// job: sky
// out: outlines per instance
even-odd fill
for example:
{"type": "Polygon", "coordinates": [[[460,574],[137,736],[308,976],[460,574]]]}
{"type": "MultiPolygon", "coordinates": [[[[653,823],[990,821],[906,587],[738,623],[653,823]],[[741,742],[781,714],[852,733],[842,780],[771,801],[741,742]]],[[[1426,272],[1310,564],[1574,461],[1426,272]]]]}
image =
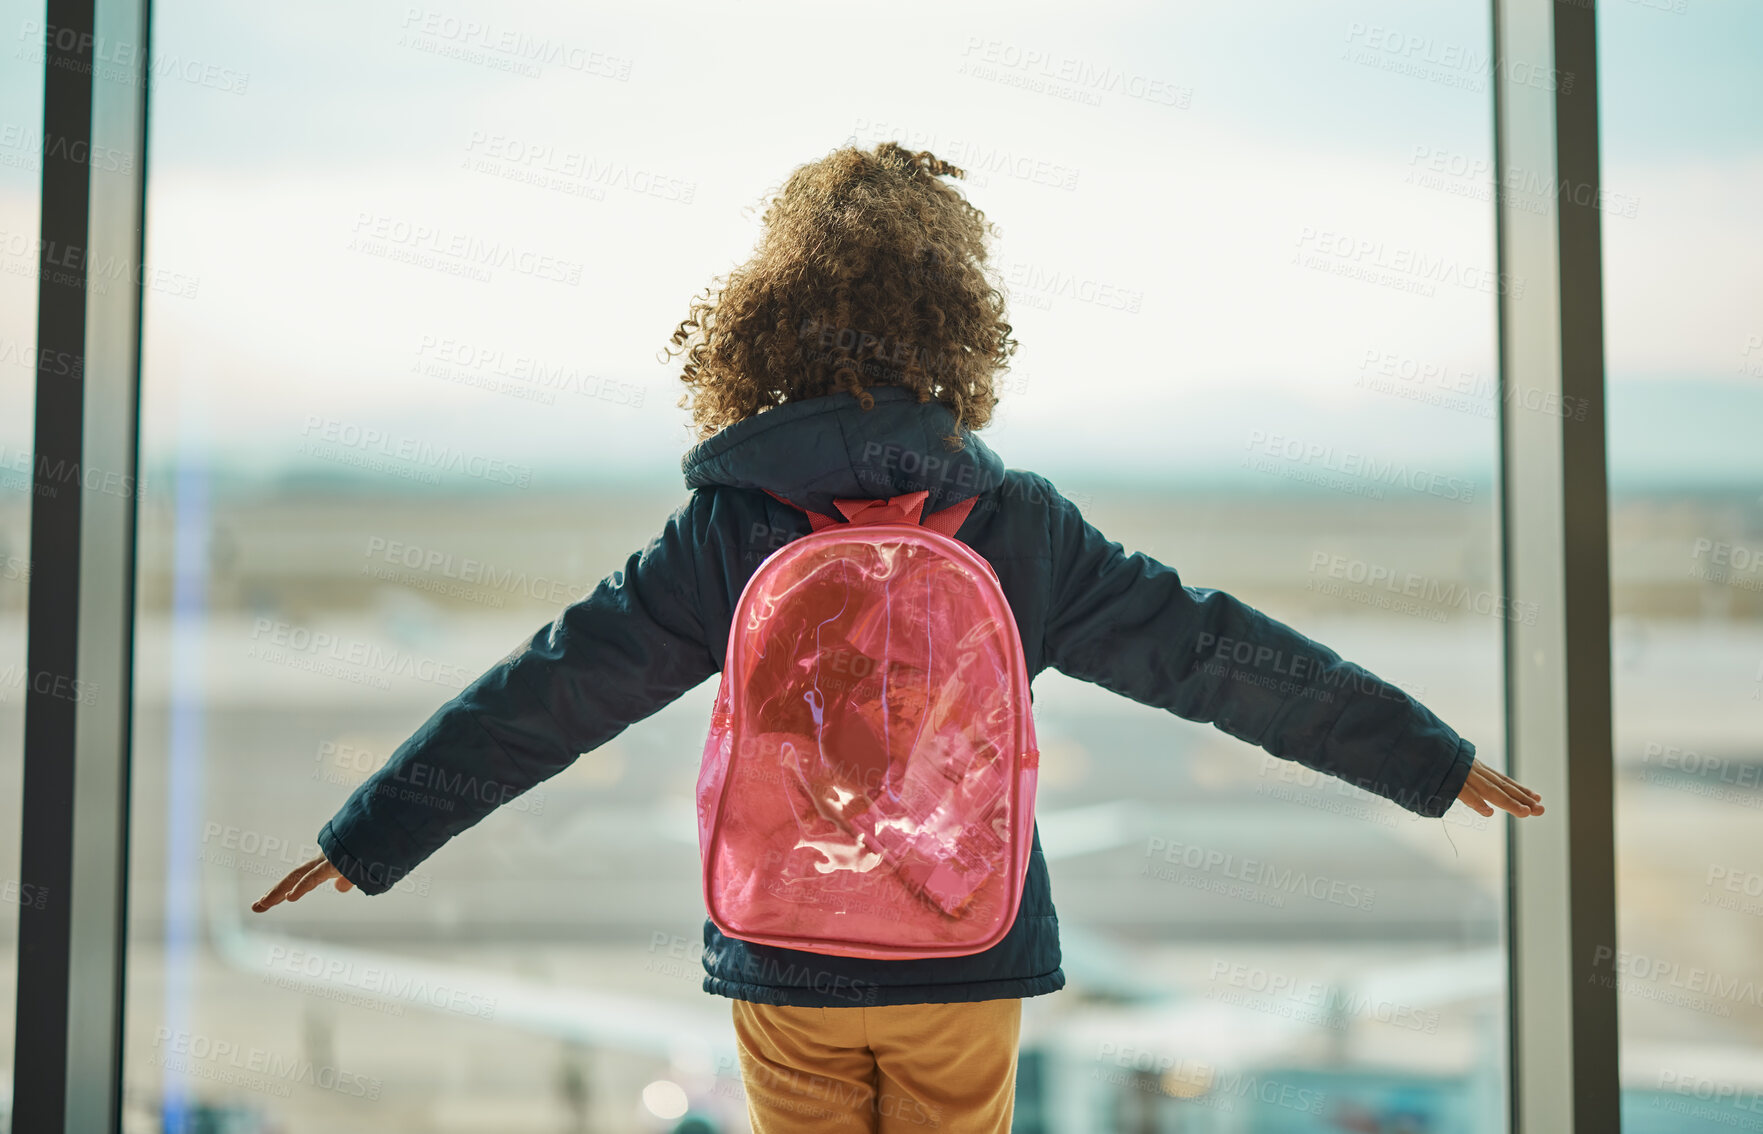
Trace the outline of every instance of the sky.
{"type": "MultiPolygon", "coordinates": [[[[1495,285],[1525,286],[1494,274],[1487,4],[1098,4],[1074,24],[1065,5],[898,4],[861,10],[785,3],[305,5],[297,17],[234,4],[156,3],[144,423],[149,465],[193,452],[245,473],[386,466],[413,475],[398,453],[438,445],[535,476],[675,477],[688,437],[675,361],[657,358],[692,295],[745,258],[758,235],[755,203],[793,167],[841,144],[895,137],[970,168],[965,191],[1001,228],[994,252],[1021,344],[990,439],[1009,463],[1082,478],[1267,480],[1244,462],[1294,442],[1468,477],[1492,470],[1495,285]]],[[[1763,8],[1733,0],[1608,0],[1599,7],[1606,300],[1614,480],[1763,476],[1763,263],[1763,77],[1763,8]]],[[[35,228],[38,7],[3,0],[0,66],[0,374],[0,445],[28,444],[29,370],[15,363],[33,331],[26,265],[35,228]]]]}

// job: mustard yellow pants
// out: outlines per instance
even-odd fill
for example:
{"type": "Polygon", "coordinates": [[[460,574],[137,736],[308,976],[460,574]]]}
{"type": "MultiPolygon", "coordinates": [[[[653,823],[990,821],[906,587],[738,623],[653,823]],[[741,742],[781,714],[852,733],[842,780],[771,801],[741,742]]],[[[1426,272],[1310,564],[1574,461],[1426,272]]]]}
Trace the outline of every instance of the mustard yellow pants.
{"type": "Polygon", "coordinates": [[[733,1016],[751,1126],[754,1134],[791,1134],[835,1130],[852,1134],[900,1134],[907,1131],[943,1134],[1008,1134],[1012,1120],[1021,1011],[1020,998],[976,1002],[869,1007],[802,1008],[733,1001],[733,1016]]]}

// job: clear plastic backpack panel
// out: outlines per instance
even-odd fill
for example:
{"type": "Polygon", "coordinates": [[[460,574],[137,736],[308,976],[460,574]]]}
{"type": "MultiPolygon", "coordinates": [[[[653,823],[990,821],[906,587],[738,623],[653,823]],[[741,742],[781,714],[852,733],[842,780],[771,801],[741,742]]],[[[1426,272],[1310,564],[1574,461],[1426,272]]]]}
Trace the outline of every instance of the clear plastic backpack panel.
{"type": "Polygon", "coordinates": [[[981,587],[971,568],[946,556],[923,536],[903,535],[827,541],[783,557],[744,601],[745,621],[731,634],[729,674],[741,677],[715,720],[734,729],[712,730],[702,790],[714,785],[721,797],[720,827],[712,847],[701,805],[701,828],[712,851],[705,880],[713,912],[738,936],[945,950],[988,943],[1015,913],[1024,824],[1012,811],[1012,796],[1032,801],[1032,776],[1020,755],[1033,739],[1021,735],[1016,672],[1016,626],[995,591],[981,587]]]}

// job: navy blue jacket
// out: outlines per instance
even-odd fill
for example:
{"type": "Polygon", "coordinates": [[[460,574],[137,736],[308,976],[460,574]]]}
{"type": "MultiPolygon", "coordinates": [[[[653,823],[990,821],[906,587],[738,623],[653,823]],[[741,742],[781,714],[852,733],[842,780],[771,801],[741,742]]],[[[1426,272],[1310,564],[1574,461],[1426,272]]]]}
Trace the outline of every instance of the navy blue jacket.
{"type": "MultiPolygon", "coordinates": [[[[926,489],[929,512],[978,496],[957,536],[991,562],[1014,613],[1030,678],[1049,666],[1362,787],[1426,818],[1446,812],[1468,776],[1475,748],[1407,693],[1220,590],[1186,587],[1172,568],[1105,538],[1044,477],[1011,469],[971,433],[959,451],[948,451],[951,417],[939,403],[918,403],[908,390],[875,388],[872,411],[844,393],[778,406],[728,428],[694,448],[682,462],[691,495],[647,547],[440,709],[352,794],[317,838],[323,852],[363,893],[379,894],[495,806],[471,793],[443,811],[380,789],[419,769],[425,782],[489,781],[526,791],[720,671],[735,603],[764,556],[810,529],[806,515],[768,496],[768,489],[807,509],[835,515],[834,497],[883,497],[926,489]]],[[[965,957],[909,960],[839,958],[736,941],[705,923],[705,990],[740,999],[802,1007],[969,1001],[1043,994],[1062,988],[1057,922],[1037,832],[1019,915],[1008,935],[992,949],[965,957]]]]}

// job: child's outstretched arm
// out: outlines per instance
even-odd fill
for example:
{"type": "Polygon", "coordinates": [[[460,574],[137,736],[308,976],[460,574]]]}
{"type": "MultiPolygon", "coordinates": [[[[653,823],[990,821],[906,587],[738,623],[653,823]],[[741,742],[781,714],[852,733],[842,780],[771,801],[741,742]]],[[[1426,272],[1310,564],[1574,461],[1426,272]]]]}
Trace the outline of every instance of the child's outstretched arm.
{"type": "Polygon", "coordinates": [[[1046,484],[1053,555],[1051,604],[1045,637],[1048,662],[1063,672],[1196,722],[1210,723],[1229,735],[1392,800],[1423,817],[1440,817],[1458,797],[1485,816],[1496,806],[1517,815],[1541,814],[1540,797],[1476,760],[1474,746],[1401,689],[1222,591],[1184,586],[1175,570],[1142,553],[1129,554],[1087,522],[1076,506],[1046,484]]]}
{"type": "Polygon", "coordinates": [[[381,894],[452,837],[642,719],[659,710],[718,670],[701,621],[695,569],[706,540],[704,511],[695,497],[672,515],[659,536],[612,575],[435,712],[378,770],[359,786],[317,836],[323,856],[299,867],[253,906],[258,912],[329,882],[381,894]]]}

